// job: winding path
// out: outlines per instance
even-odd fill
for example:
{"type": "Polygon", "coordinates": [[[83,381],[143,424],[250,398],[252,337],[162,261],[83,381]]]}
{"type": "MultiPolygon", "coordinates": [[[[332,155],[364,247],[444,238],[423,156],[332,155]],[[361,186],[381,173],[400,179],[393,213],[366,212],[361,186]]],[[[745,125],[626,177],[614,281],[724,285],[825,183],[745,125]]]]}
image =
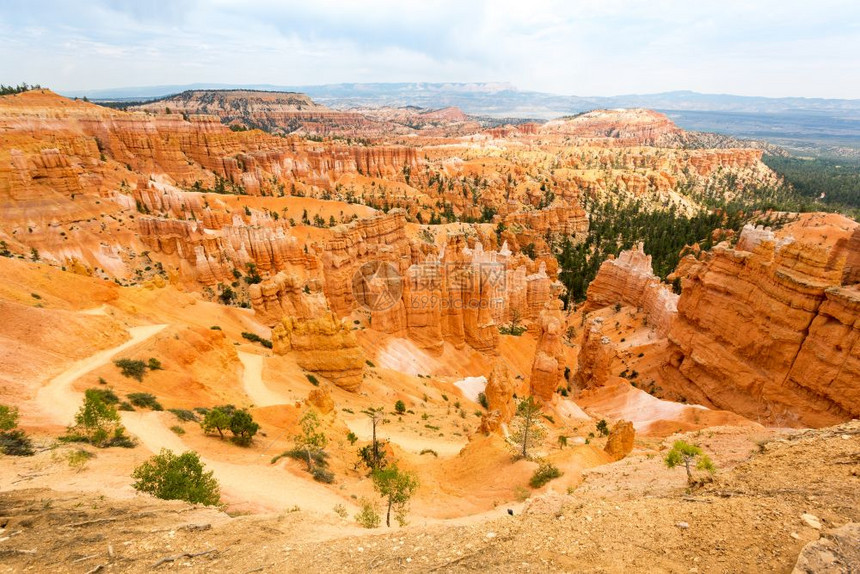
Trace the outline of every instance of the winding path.
{"type": "Polygon", "coordinates": [[[292,401],[287,397],[277,392],[271,390],[264,382],[262,376],[262,372],[264,361],[264,357],[260,355],[239,351],[238,356],[244,368],[243,377],[243,384],[245,392],[257,407],[262,407],[283,404],[290,404],[292,401]]]}
{"type": "Polygon", "coordinates": [[[95,369],[109,363],[114,355],[134,346],[151,337],[167,326],[162,324],[134,327],[128,329],[132,339],[118,346],[100,351],[91,356],[76,362],[64,371],[50,380],[48,384],[38,390],[34,400],[37,408],[46,418],[60,424],[71,424],[82,400],[83,393],[77,392],[72,389],[72,385],[75,380],[95,369]]]}

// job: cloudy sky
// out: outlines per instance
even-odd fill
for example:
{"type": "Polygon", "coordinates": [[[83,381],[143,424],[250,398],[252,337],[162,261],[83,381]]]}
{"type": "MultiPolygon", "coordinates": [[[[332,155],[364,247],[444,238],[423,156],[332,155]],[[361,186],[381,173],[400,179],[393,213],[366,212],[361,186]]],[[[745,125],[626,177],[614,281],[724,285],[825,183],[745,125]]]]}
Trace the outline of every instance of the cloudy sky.
{"type": "Polygon", "coordinates": [[[207,82],[211,83],[297,85],[349,82],[509,82],[521,89],[587,96],[687,90],[748,95],[860,98],[860,3],[856,0],[518,0],[246,0],[0,0],[0,84],[39,83],[58,91],[207,82]]]}

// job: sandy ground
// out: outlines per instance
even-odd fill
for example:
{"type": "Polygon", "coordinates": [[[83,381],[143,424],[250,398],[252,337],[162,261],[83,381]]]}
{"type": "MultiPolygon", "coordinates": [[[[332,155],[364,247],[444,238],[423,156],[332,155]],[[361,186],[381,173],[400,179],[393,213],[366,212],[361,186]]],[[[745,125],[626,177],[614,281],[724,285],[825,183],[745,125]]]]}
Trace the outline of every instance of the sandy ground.
{"type": "Polygon", "coordinates": [[[487,379],[484,375],[477,377],[467,377],[456,382],[453,384],[461,390],[464,396],[474,402],[478,402],[480,393],[484,392],[487,383],[487,379]]]}
{"type": "MultiPolygon", "coordinates": [[[[666,469],[660,456],[644,453],[589,472],[584,483],[570,494],[549,492],[512,508],[514,516],[507,515],[507,507],[461,524],[417,524],[404,528],[361,531],[334,514],[316,518],[303,510],[271,516],[228,517],[215,510],[143,497],[117,500],[40,489],[0,492],[0,513],[3,517],[0,572],[88,572],[101,565],[105,571],[139,572],[177,568],[189,572],[569,572],[752,573],[791,572],[802,548],[846,523],[860,521],[860,459],[860,422],[834,428],[774,435],[772,431],[724,428],[681,436],[688,440],[704,440],[720,468],[713,481],[686,493],[682,471],[666,469]],[[821,522],[821,530],[810,527],[800,517],[809,512],[821,522]]],[[[845,562],[848,550],[836,548],[831,557],[844,572],[856,571],[858,564],[845,562]]]]}

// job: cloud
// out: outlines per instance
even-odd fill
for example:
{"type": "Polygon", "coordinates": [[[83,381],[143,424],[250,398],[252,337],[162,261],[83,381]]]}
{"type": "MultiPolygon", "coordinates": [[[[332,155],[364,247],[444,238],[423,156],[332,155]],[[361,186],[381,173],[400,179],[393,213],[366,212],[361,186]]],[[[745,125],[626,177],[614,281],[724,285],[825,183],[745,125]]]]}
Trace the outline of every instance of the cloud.
{"type": "Polygon", "coordinates": [[[224,0],[97,0],[86,2],[6,0],[0,8],[0,83],[36,82],[62,90],[195,82],[301,84],[395,81],[509,81],[521,88],[584,95],[604,95],[687,89],[747,94],[860,97],[860,6],[844,0],[792,1],[578,0],[494,0],[376,0],[256,1],[224,0]]]}

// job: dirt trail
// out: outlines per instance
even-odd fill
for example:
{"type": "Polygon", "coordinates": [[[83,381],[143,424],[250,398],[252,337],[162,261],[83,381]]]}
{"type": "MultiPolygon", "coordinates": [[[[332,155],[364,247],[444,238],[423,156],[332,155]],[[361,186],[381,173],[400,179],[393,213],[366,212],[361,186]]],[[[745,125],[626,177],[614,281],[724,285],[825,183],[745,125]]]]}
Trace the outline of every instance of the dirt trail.
{"type": "MultiPolygon", "coordinates": [[[[397,431],[389,427],[381,427],[378,431],[379,436],[388,440],[406,450],[417,454],[426,449],[433,450],[441,457],[452,457],[457,455],[468,442],[465,438],[459,440],[451,438],[444,439],[418,436],[417,434],[397,431]]],[[[351,431],[355,433],[361,440],[369,441],[372,437],[372,429],[370,421],[366,416],[362,418],[348,419],[344,421],[351,431]]]]}
{"type": "Polygon", "coordinates": [[[239,351],[238,356],[244,368],[243,377],[243,384],[245,392],[251,399],[255,405],[259,407],[283,404],[288,404],[293,402],[287,397],[270,389],[264,382],[262,378],[262,372],[264,361],[264,357],[260,355],[239,351]]]}
{"type": "Polygon", "coordinates": [[[110,362],[113,356],[140,343],[164,329],[167,325],[148,325],[129,328],[130,340],[118,346],[103,350],[91,356],[76,362],[64,371],[49,381],[47,385],[39,389],[34,400],[36,410],[41,413],[47,420],[64,425],[71,423],[80,404],[81,394],[72,389],[72,383],[79,378],[89,372],[110,362]]]}

